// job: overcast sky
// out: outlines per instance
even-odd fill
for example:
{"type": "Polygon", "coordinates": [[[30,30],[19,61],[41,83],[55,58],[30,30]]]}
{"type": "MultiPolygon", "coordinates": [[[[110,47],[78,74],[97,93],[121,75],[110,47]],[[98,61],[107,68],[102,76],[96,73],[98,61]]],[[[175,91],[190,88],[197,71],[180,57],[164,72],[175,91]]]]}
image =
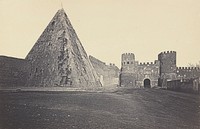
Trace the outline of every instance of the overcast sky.
{"type": "MultiPolygon", "coordinates": [[[[153,61],[157,59],[157,56],[160,52],[170,50],[177,51],[177,66],[188,66],[188,63],[197,63],[200,59],[200,0],[62,0],[62,4],[87,53],[107,63],[113,62],[120,67],[121,55],[123,53],[127,53],[131,52],[135,54],[137,61],[142,62],[153,61]]],[[[24,58],[30,50],[57,11],[61,8],[61,0],[0,0],[0,55],[5,55],[15,57],[24,58]]]]}

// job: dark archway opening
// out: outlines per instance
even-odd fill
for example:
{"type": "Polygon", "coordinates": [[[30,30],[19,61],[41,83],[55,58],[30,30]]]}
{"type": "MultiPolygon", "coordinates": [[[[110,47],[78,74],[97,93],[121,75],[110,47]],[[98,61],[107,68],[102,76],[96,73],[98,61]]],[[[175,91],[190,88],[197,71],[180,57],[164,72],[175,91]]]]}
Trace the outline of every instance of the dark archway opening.
{"type": "Polygon", "coordinates": [[[151,84],[150,79],[145,79],[144,82],[144,88],[151,88],[151,84]]]}

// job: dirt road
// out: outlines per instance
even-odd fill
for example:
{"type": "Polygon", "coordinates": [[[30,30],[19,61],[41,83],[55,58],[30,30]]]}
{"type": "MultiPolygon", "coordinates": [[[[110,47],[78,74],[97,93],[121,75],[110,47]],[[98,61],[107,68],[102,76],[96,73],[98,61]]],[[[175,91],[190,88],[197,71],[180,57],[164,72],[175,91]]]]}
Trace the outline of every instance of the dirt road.
{"type": "Polygon", "coordinates": [[[0,92],[0,128],[3,129],[200,129],[200,96],[155,89],[129,89],[123,90],[112,93],[77,92],[31,92],[0,92]]]}

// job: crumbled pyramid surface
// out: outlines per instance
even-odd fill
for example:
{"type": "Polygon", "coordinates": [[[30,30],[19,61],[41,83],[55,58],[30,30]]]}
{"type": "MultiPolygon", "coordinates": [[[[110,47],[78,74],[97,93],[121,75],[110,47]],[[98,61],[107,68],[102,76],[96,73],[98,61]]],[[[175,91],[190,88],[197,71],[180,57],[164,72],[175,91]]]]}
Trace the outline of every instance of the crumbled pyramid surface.
{"type": "Polygon", "coordinates": [[[26,58],[31,64],[31,73],[29,76],[29,80],[27,84],[28,86],[49,87],[55,86],[72,87],[96,87],[101,86],[96,72],[90,62],[86,52],[83,47],[64,10],[65,9],[60,9],[55,15],[44,31],[28,54],[26,58]]]}

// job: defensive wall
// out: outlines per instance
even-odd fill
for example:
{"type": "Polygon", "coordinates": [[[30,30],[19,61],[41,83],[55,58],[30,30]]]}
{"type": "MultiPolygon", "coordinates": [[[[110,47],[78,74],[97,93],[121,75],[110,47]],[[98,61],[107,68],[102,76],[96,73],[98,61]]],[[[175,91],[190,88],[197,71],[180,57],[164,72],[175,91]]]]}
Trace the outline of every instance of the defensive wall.
{"type": "Polygon", "coordinates": [[[140,85],[138,86],[143,87],[146,85],[148,84],[145,84],[145,80],[151,81],[150,82],[150,86],[148,87],[153,87],[158,85],[159,71],[160,69],[159,68],[160,64],[158,60],[156,60],[153,62],[140,63],[137,65],[136,63],[137,71],[137,78],[136,85],[140,85]]]}
{"type": "Polygon", "coordinates": [[[92,56],[89,56],[90,61],[92,64],[99,77],[100,81],[102,85],[102,86],[106,87],[110,87],[117,86],[119,83],[119,69],[116,65],[115,67],[115,64],[110,63],[109,65],[106,65],[106,63],[99,60],[92,56]]]}
{"type": "Polygon", "coordinates": [[[123,53],[121,59],[121,65],[122,65],[120,73],[120,86],[123,87],[129,87],[140,88],[145,86],[146,85],[149,87],[157,86],[158,84],[159,73],[160,69],[159,70],[160,62],[157,60],[153,62],[139,63],[139,62],[135,60],[135,55],[132,53],[123,53]],[[145,85],[145,81],[147,81],[147,85],[146,83],[145,85]]]}
{"type": "Polygon", "coordinates": [[[146,86],[149,87],[160,86],[169,89],[180,89],[180,91],[187,91],[187,90],[191,92],[195,90],[196,84],[196,78],[200,77],[200,68],[194,67],[177,67],[176,62],[176,52],[174,51],[165,51],[158,54],[158,59],[153,62],[139,63],[139,62],[135,60],[135,55],[132,53],[126,53],[122,54],[121,61],[120,81],[120,85],[121,87],[125,87],[142,88],[146,86]]]}
{"type": "Polygon", "coordinates": [[[176,72],[177,74],[177,78],[180,79],[193,78],[200,77],[200,68],[196,67],[177,67],[176,72]]]}
{"type": "Polygon", "coordinates": [[[24,87],[26,84],[28,80],[28,78],[30,74],[30,65],[26,60],[22,59],[14,58],[12,57],[0,56],[0,87],[24,87]]]}
{"type": "Polygon", "coordinates": [[[200,94],[200,79],[199,77],[197,78],[183,79],[168,81],[167,84],[167,89],[169,90],[182,92],[191,93],[195,93],[200,94]]]}
{"type": "Polygon", "coordinates": [[[165,52],[161,52],[158,56],[158,60],[160,61],[160,71],[159,86],[164,87],[168,86],[167,85],[167,81],[175,80],[177,78],[176,69],[177,68],[176,63],[176,52],[174,51],[163,51],[165,52]]]}

